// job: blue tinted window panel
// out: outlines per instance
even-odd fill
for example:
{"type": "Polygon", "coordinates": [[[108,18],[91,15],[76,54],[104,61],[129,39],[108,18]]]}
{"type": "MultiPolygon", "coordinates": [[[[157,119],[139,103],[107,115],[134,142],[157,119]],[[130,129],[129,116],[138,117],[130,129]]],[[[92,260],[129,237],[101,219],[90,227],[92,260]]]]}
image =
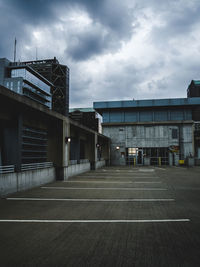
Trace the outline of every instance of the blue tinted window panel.
{"type": "Polygon", "coordinates": [[[122,112],[110,112],[110,122],[122,122],[123,120],[123,116],[122,112]]]}
{"type": "Polygon", "coordinates": [[[153,115],[152,111],[146,112],[147,111],[142,111],[141,110],[140,115],[139,117],[141,122],[149,122],[153,121],[153,115]]]}
{"type": "Polygon", "coordinates": [[[184,112],[182,111],[171,111],[171,117],[170,115],[171,119],[172,120],[184,120],[184,112]]]}
{"type": "Polygon", "coordinates": [[[168,112],[166,111],[155,111],[154,114],[154,120],[157,121],[167,121],[168,119],[168,112]]]}
{"type": "Polygon", "coordinates": [[[104,112],[102,113],[103,121],[104,123],[108,123],[109,121],[109,112],[104,112]]]}
{"type": "Polygon", "coordinates": [[[190,110],[185,110],[185,120],[192,120],[192,111],[190,110]]]}
{"type": "Polygon", "coordinates": [[[125,112],[125,122],[137,122],[137,112],[125,112]]]}

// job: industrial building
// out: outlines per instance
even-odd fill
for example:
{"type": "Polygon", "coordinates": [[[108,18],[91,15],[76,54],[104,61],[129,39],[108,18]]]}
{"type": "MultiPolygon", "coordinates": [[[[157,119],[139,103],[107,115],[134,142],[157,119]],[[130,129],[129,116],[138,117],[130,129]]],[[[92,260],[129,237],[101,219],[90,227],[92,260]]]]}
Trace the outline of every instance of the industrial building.
{"type": "MultiPolygon", "coordinates": [[[[174,165],[185,164],[191,157],[195,164],[199,164],[200,160],[200,98],[195,90],[190,86],[188,90],[188,98],[165,99],[143,100],[114,101],[100,102],[94,102],[94,109],[101,114],[103,118],[103,122],[102,126],[104,135],[108,136],[111,140],[111,165],[174,165]]],[[[192,84],[199,83],[193,81],[192,84]]]]}

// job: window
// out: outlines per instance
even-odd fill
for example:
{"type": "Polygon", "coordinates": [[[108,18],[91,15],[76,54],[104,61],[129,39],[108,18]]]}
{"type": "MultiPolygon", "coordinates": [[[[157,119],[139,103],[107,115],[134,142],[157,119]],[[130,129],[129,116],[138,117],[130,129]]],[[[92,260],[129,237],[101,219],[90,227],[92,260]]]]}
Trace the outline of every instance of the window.
{"type": "Polygon", "coordinates": [[[17,92],[20,93],[20,81],[18,81],[17,84],[17,92]]]}
{"type": "Polygon", "coordinates": [[[10,82],[10,89],[13,90],[13,82],[10,82]]]}
{"type": "Polygon", "coordinates": [[[177,139],[178,137],[178,130],[176,129],[172,129],[172,139],[177,139]]]}

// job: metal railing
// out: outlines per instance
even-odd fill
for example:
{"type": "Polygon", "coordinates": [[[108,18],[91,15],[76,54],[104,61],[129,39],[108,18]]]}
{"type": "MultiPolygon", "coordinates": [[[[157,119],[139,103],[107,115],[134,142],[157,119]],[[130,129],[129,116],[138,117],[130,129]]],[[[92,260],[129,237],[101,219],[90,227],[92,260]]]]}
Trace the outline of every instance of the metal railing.
{"type": "Polygon", "coordinates": [[[98,158],[98,161],[104,161],[104,158],[98,158]]]}
{"type": "Polygon", "coordinates": [[[78,160],[70,160],[69,163],[69,165],[74,165],[78,164],[77,161],[78,160]]]}
{"type": "Polygon", "coordinates": [[[13,173],[15,170],[15,165],[8,165],[6,166],[0,166],[0,174],[11,173],[13,173]]]}
{"type": "Polygon", "coordinates": [[[89,163],[89,160],[87,159],[80,159],[80,164],[83,163],[89,163]]]}
{"type": "Polygon", "coordinates": [[[21,171],[32,170],[38,169],[47,168],[53,167],[53,162],[42,162],[44,163],[39,163],[23,164],[21,166],[21,171]]]}

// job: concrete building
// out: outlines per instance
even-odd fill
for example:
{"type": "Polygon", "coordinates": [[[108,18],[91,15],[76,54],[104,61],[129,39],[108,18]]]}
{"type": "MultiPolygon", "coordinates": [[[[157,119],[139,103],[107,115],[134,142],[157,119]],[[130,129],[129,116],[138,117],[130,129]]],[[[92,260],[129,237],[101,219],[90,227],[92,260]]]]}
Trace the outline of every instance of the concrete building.
{"type": "Polygon", "coordinates": [[[192,157],[196,159],[196,164],[199,164],[200,156],[200,137],[199,133],[200,125],[200,115],[199,111],[200,105],[200,97],[191,97],[189,98],[166,99],[144,100],[120,101],[98,102],[94,102],[94,109],[103,116],[103,134],[107,136],[111,139],[111,164],[114,165],[162,165],[177,165],[187,161],[192,157]]]}
{"type": "Polygon", "coordinates": [[[56,180],[65,180],[69,177],[89,170],[99,168],[109,163],[109,146],[109,138],[90,129],[66,117],[27,97],[5,87],[0,85],[0,196],[9,193],[26,189],[56,180]]]}

